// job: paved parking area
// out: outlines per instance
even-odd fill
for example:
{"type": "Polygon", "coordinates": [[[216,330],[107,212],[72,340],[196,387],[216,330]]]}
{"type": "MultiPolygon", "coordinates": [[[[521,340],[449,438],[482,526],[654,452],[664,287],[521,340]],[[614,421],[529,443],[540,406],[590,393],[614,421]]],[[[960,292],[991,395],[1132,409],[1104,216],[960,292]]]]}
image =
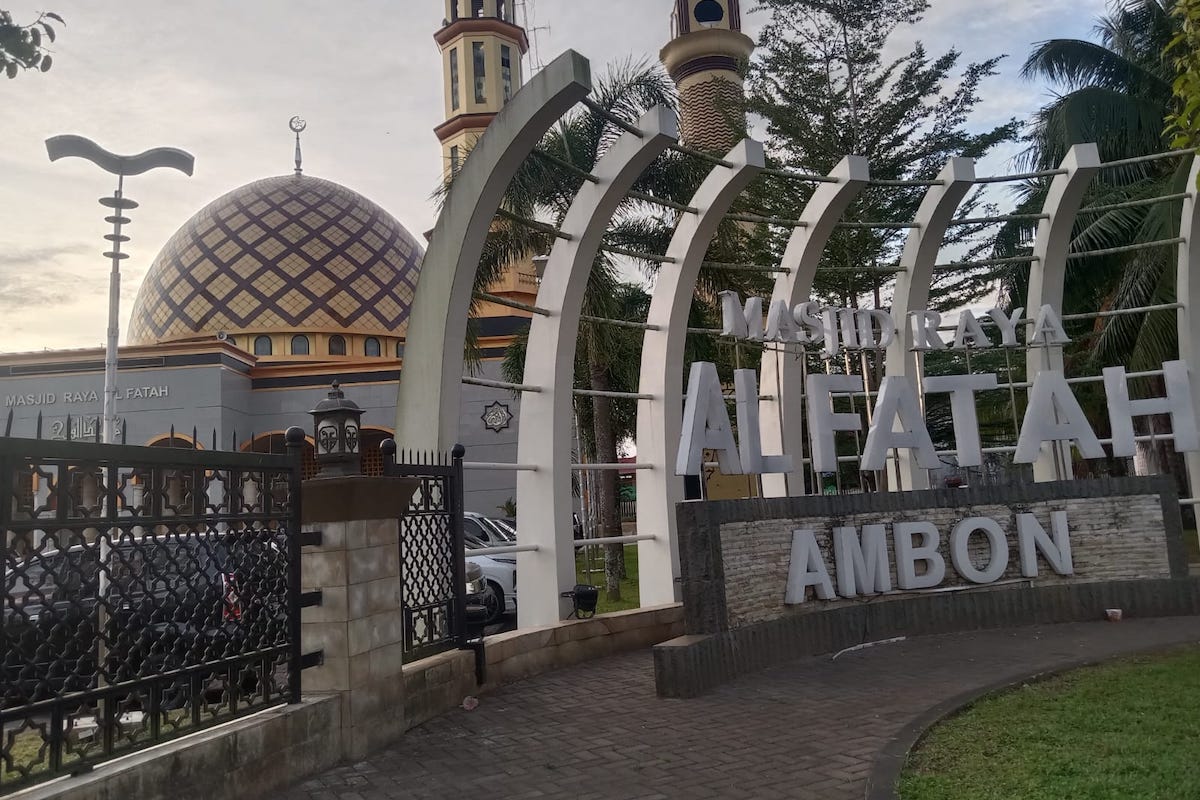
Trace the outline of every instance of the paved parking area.
{"type": "Polygon", "coordinates": [[[694,700],[660,700],[654,693],[651,654],[647,651],[601,660],[518,683],[482,697],[475,711],[455,710],[409,733],[400,744],[359,764],[340,767],[275,796],[300,800],[567,798],[574,800],[662,800],[668,798],[817,798],[835,800],[861,799],[876,756],[890,739],[928,709],[963,692],[1076,662],[1177,643],[1200,642],[1200,617],[1047,626],[919,638],[829,657],[804,659],[748,676],[694,700]]]}

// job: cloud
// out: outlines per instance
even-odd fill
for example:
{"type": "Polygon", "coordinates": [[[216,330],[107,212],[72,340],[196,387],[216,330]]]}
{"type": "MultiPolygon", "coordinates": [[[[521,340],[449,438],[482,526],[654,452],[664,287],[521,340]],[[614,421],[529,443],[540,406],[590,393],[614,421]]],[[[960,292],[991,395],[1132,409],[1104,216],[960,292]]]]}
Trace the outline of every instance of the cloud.
{"type": "Polygon", "coordinates": [[[30,248],[8,249],[0,249],[0,270],[12,267],[22,267],[40,270],[45,263],[53,263],[65,256],[83,255],[91,249],[81,244],[59,246],[51,245],[30,248]]]}

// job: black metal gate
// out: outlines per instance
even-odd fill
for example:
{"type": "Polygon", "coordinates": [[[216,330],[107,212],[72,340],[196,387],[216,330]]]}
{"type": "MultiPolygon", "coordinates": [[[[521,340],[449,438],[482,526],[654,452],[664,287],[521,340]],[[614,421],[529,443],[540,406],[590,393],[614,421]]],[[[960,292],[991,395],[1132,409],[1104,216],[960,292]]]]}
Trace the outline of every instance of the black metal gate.
{"type": "Polygon", "coordinates": [[[85,770],[95,763],[272,706],[300,699],[299,581],[300,447],[283,455],[0,438],[0,582],[3,586],[3,628],[0,634],[0,794],[40,780],[85,770]]]}
{"type": "Polygon", "coordinates": [[[401,603],[403,622],[403,651],[406,662],[465,645],[467,639],[463,521],[463,446],[456,446],[451,455],[405,452],[397,460],[397,448],[393,439],[383,442],[385,476],[416,478],[420,484],[413,496],[408,513],[400,520],[401,603]]]}

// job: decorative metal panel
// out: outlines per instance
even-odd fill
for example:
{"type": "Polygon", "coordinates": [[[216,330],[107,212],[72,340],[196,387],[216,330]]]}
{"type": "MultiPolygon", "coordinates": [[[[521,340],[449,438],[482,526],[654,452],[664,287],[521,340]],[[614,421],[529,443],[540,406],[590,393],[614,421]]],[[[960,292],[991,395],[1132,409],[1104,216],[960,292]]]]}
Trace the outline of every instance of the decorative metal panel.
{"type": "Polygon", "coordinates": [[[23,439],[0,438],[0,580],[3,584],[3,627],[0,633],[0,792],[15,790],[36,781],[86,769],[91,764],[274,705],[299,700],[298,457],[23,439]]]}

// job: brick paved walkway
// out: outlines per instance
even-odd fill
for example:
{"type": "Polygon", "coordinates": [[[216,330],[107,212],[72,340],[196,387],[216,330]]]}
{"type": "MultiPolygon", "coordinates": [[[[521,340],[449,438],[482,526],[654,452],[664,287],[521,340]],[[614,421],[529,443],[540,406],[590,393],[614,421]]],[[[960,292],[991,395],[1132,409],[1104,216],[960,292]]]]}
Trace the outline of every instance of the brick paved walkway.
{"type": "Polygon", "coordinates": [[[335,769],[277,796],[305,800],[568,798],[575,800],[656,800],[668,798],[812,798],[861,799],[876,755],[897,732],[933,705],[966,691],[1078,661],[1169,644],[1200,641],[1200,617],[1036,627],[920,638],[842,655],[801,660],[743,678],[696,700],[660,700],[655,696],[649,651],[606,659],[532,679],[483,696],[477,711],[455,710],[409,733],[399,745],[362,763],[335,769]]]}

